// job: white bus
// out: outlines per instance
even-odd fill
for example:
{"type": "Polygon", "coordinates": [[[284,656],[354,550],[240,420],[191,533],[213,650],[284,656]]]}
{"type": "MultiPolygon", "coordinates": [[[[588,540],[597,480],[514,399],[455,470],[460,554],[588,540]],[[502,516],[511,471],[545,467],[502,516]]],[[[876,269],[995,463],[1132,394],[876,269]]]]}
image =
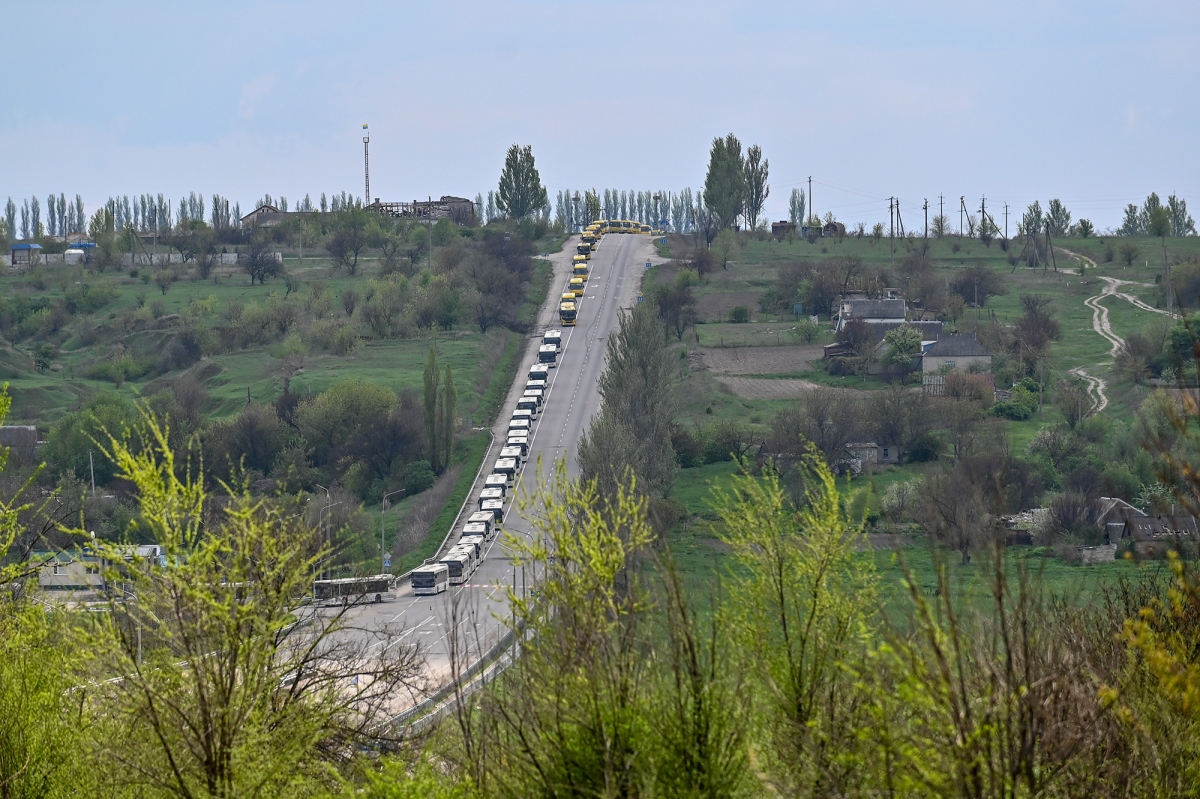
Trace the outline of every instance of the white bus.
{"type": "Polygon", "coordinates": [[[547,381],[549,380],[549,365],[539,362],[533,365],[529,371],[529,379],[547,381]]]}
{"type": "Polygon", "coordinates": [[[557,365],[558,349],[557,345],[551,344],[544,344],[539,347],[538,356],[538,362],[546,365],[550,368],[555,368],[557,365]]]}
{"type": "Polygon", "coordinates": [[[414,595],[433,595],[446,591],[450,581],[450,569],[445,563],[428,563],[411,571],[411,584],[414,595]]]}
{"type": "Polygon", "coordinates": [[[493,469],[493,474],[501,474],[505,476],[510,483],[515,481],[518,465],[516,458],[499,458],[495,463],[493,469]]]}
{"type": "Polygon", "coordinates": [[[481,491],[479,501],[481,510],[484,502],[491,500],[498,500],[502,501],[505,495],[504,489],[496,487],[486,487],[481,491]]]}
{"type": "Polygon", "coordinates": [[[471,556],[464,551],[452,550],[440,559],[440,563],[446,566],[448,570],[449,581],[451,585],[461,585],[469,579],[471,571],[471,556]]]}
{"type": "Polygon", "coordinates": [[[523,448],[519,446],[506,446],[501,448],[500,453],[500,458],[513,459],[517,461],[518,469],[523,465],[524,455],[523,448]]]}
{"type": "Polygon", "coordinates": [[[537,397],[528,395],[524,395],[517,400],[516,411],[527,410],[531,413],[528,418],[536,418],[539,409],[540,403],[537,397]]]}
{"type": "Polygon", "coordinates": [[[495,521],[493,512],[480,510],[472,513],[467,520],[467,524],[482,524],[486,526],[485,536],[490,539],[493,534],[493,528],[495,521]]]}
{"type": "Polygon", "coordinates": [[[509,481],[506,475],[490,474],[485,479],[485,487],[484,492],[488,489],[494,488],[502,490],[501,497],[506,496],[509,481]]]}
{"type": "Polygon", "coordinates": [[[460,538],[456,548],[472,548],[476,562],[482,559],[483,555],[483,549],[486,543],[484,537],[479,535],[470,535],[464,534],[460,538]]]}
{"type": "Polygon", "coordinates": [[[502,500],[498,499],[486,499],[481,501],[481,508],[485,511],[493,512],[496,523],[503,523],[504,515],[504,504],[502,500]]]}
{"type": "Polygon", "coordinates": [[[531,429],[532,425],[529,418],[514,417],[508,424],[508,429],[510,434],[514,431],[522,431],[527,432],[531,429]]]}
{"type": "Polygon", "coordinates": [[[552,344],[561,348],[562,340],[562,331],[557,329],[549,330],[544,333],[542,341],[543,345],[547,345],[552,344]]]}
{"type": "Polygon", "coordinates": [[[525,397],[536,399],[540,407],[544,403],[544,391],[541,389],[532,389],[526,388],[522,396],[525,397]]]}
{"type": "Polygon", "coordinates": [[[533,421],[536,415],[536,409],[532,408],[522,407],[519,405],[513,413],[513,420],[525,419],[531,422],[533,421]]]}
{"type": "Polygon", "coordinates": [[[545,390],[547,386],[547,381],[540,378],[533,378],[531,377],[527,382],[525,387],[526,391],[531,390],[545,390]]]}
{"type": "Polygon", "coordinates": [[[527,435],[519,434],[513,434],[508,436],[505,444],[505,448],[513,447],[521,449],[521,458],[527,457],[529,443],[527,435]]]}
{"type": "Polygon", "coordinates": [[[474,522],[464,525],[461,536],[478,536],[486,540],[490,538],[491,521],[487,523],[474,522]]]}
{"type": "Polygon", "coordinates": [[[449,554],[460,552],[467,554],[469,558],[469,574],[473,574],[477,567],[480,559],[481,552],[478,552],[474,546],[470,545],[465,545],[457,544],[449,550],[449,554]]]}
{"type": "Polygon", "coordinates": [[[392,574],[378,574],[366,577],[315,580],[313,584],[313,596],[316,603],[339,602],[344,605],[371,601],[379,603],[386,594],[390,598],[394,583],[392,574]]]}

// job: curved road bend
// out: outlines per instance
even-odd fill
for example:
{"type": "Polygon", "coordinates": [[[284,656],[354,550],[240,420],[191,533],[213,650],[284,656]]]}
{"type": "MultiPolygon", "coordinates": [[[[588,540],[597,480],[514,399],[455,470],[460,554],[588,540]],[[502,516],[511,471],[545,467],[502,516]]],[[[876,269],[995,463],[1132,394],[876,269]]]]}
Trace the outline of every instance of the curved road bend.
{"type": "MultiPolygon", "coordinates": [[[[575,445],[599,407],[598,381],[604,368],[607,338],[617,328],[619,309],[632,307],[636,302],[647,259],[657,262],[649,235],[608,234],[590,260],[590,274],[576,327],[563,327],[563,348],[556,368],[551,370],[547,395],[533,429],[527,462],[506,502],[504,531],[529,536],[530,524],[515,513],[511,499],[521,491],[521,481],[535,479],[539,455],[547,474],[556,459],[567,456],[569,474],[576,475],[575,445]]],[[[426,656],[430,692],[449,681],[452,653],[461,671],[502,638],[507,629],[501,619],[509,612],[505,587],[522,589],[522,573],[512,565],[499,536],[491,541],[470,582],[434,597],[414,596],[406,580],[399,585],[392,601],[354,608],[345,620],[363,634],[378,638],[374,646],[391,646],[418,643],[426,656]],[[449,637],[453,619],[459,619],[457,642],[449,637]],[[390,638],[381,638],[373,631],[396,630],[390,638]]],[[[552,257],[555,278],[513,385],[493,430],[497,443],[487,456],[481,476],[487,476],[507,433],[507,425],[522,393],[544,329],[558,328],[557,308],[578,238],[571,237],[561,252],[552,257]]],[[[482,478],[467,495],[468,510],[477,509],[482,478]]],[[[398,709],[419,701],[422,697],[397,698],[398,709]]],[[[454,544],[460,531],[456,530],[449,541],[454,544]]],[[[524,575],[527,584],[532,584],[532,575],[524,575]]]]}

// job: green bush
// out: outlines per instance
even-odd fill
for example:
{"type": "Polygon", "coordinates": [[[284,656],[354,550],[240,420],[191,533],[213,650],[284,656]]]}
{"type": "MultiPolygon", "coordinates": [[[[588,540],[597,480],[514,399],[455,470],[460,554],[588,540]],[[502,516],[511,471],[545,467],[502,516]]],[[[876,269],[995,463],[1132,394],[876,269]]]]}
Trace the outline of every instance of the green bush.
{"type": "Polygon", "coordinates": [[[1020,421],[1030,419],[1037,409],[1037,395],[1023,385],[1024,380],[1014,387],[1011,393],[1011,399],[995,403],[992,408],[992,415],[1000,417],[1020,421]]]}
{"type": "Polygon", "coordinates": [[[736,323],[747,323],[750,319],[750,311],[748,307],[743,305],[739,305],[732,308],[730,312],[730,321],[736,323]]]}
{"type": "Polygon", "coordinates": [[[67,310],[73,314],[91,314],[113,301],[120,293],[110,280],[102,280],[92,283],[82,283],[74,285],[68,288],[64,297],[67,310]]]}

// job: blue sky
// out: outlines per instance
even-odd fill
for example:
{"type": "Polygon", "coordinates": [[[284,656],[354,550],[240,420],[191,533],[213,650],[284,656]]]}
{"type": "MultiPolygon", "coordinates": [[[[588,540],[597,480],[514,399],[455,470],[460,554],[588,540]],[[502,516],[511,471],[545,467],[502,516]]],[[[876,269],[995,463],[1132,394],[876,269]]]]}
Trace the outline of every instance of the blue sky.
{"type": "Polygon", "coordinates": [[[899,196],[908,226],[917,221],[922,198],[944,195],[955,219],[960,194],[973,209],[986,194],[990,210],[1058,197],[1101,229],[1118,225],[1123,204],[1175,191],[1200,209],[1197,80],[1200,75],[1200,4],[1180,0],[952,2],[472,2],[430,3],[376,2],[9,2],[4,11],[9,69],[0,86],[0,198],[80,192],[91,209],[111,194],[218,192],[248,207],[265,192],[291,199],[344,190],[362,194],[362,122],[370,122],[372,194],[390,200],[483,192],[495,186],[508,144],[531,144],[548,188],[672,189],[702,185],[711,138],[732,131],[746,144],[759,143],[771,164],[768,215],[785,217],[789,190],[813,176],[815,208],[850,222],[887,220],[887,196],[899,196]]]}

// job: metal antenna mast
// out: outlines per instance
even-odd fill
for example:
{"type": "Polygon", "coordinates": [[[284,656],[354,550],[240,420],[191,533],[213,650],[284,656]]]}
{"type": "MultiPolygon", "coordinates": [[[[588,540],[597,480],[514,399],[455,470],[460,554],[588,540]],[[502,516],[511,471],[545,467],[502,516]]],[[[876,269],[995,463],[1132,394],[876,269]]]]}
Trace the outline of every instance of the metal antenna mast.
{"type": "MultiPolygon", "coordinates": [[[[371,202],[369,184],[369,132],[363,136],[364,152],[364,172],[365,186],[364,205],[369,205],[371,202]]],[[[364,131],[368,131],[368,124],[364,122],[363,127],[364,131]]]]}

